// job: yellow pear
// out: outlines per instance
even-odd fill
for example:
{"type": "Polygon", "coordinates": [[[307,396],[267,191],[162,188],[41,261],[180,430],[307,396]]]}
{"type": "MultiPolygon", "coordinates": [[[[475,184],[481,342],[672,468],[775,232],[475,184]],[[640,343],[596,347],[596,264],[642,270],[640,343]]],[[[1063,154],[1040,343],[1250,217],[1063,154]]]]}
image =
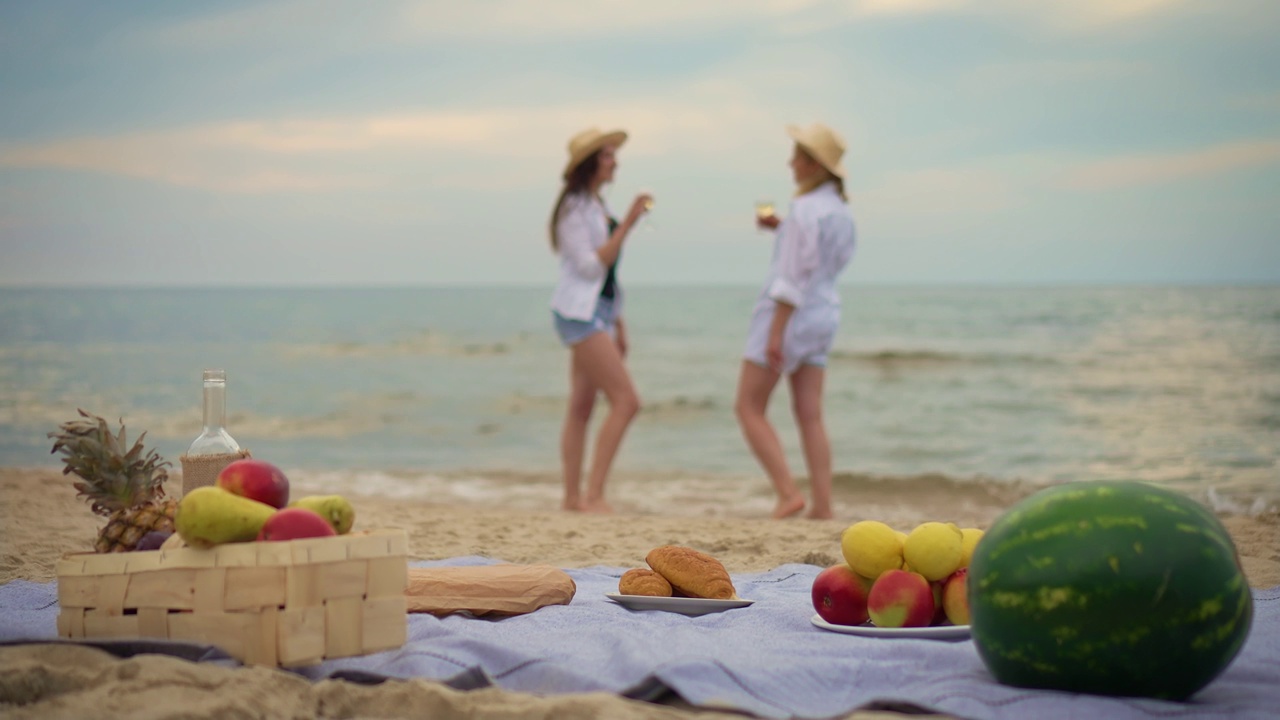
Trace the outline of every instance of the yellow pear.
{"type": "Polygon", "coordinates": [[[318,514],[331,524],[338,535],[347,534],[351,529],[355,520],[355,509],[347,499],[339,495],[325,495],[323,496],[306,496],[295,500],[289,503],[288,507],[300,507],[308,509],[318,514]]]}
{"type": "Polygon", "coordinates": [[[175,530],[187,545],[196,548],[207,548],[225,543],[254,541],[267,519],[276,512],[276,508],[260,502],[239,496],[215,486],[204,486],[192,490],[184,495],[178,505],[174,520],[175,530]]]}

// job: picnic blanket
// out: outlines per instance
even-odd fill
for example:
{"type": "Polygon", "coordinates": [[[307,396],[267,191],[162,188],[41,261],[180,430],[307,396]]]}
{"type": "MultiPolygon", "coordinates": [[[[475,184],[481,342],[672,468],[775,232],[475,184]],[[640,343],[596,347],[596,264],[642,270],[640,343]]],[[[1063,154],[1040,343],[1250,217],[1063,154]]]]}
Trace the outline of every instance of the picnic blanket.
{"type": "MultiPolygon", "coordinates": [[[[455,616],[410,615],[407,642],[402,648],[361,657],[333,660],[294,671],[313,680],[331,677],[374,683],[386,678],[427,678],[465,689],[490,685],[543,695],[603,691],[639,699],[654,699],[673,691],[694,705],[743,711],[767,718],[828,718],[864,708],[913,708],[973,719],[1054,718],[1272,718],[1280,704],[1280,587],[1254,591],[1256,611],[1251,635],[1239,656],[1221,676],[1186,703],[1104,697],[1012,688],[997,684],[982,664],[972,641],[866,638],[829,632],[811,625],[810,587],[820,568],[795,564],[733,577],[739,596],[756,601],[749,607],[695,617],[657,611],[631,611],[606,598],[626,568],[599,567],[567,570],[579,588],[571,604],[546,607],[530,614],[494,620],[455,616]]],[[[56,584],[16,580],[0,587],[0,642],[55,638],[56,584]]],[[[494,559],[467,557],[412,565],[437,566],[491,564],[494,559]]]]}

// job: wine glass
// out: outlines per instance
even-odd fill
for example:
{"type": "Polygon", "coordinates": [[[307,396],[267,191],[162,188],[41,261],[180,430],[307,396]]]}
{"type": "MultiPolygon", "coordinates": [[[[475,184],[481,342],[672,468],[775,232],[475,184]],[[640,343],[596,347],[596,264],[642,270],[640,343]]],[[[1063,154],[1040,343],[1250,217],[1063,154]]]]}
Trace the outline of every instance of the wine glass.
{"type": "Polygon", "coordinates": [[[646,188],[642,188],[638,190],[638,194],[649,195],[650,197],[644,204],[645,213],[642,220],[641,227],[648,229],[656,229],[656,226],[650,218],[649,215],[655,204],[653,197],[653,190],[646,188]]]}
{"type": "MultiPolygon", "coordinates": [[[[758,200],[755,204],[755,213],[758,221],[775,216],[775,205],[773,201],[769,200],[758,200]]],[[[757,223],[757,229],[767,231],[770,229],[757,223]]]]}

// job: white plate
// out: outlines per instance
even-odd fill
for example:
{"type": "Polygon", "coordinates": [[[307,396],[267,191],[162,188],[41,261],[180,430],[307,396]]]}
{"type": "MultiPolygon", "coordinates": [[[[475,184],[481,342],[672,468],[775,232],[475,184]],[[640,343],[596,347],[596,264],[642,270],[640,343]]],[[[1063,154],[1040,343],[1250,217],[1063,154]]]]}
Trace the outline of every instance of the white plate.
{"type": "Polygon", "coordinates": [[[870,637],[893,638],[948,639],[962,639],[970,636],[970,625],[953,626],[953,625],[903,628],[880,628],[870,624],[866,624],[855,626],[833,624],[823,620],[819,615],[815,614],[811,618],[812,624],[820,628],[834,632],[870,637]]]}
{"type": "Polygon", "coordinates": [[[607,598],[632,610],[658,610],[694,616],[749,606],[755,601],[744,599],[717,599],[628,595],[613,593],[605,593],[607,598]]]}

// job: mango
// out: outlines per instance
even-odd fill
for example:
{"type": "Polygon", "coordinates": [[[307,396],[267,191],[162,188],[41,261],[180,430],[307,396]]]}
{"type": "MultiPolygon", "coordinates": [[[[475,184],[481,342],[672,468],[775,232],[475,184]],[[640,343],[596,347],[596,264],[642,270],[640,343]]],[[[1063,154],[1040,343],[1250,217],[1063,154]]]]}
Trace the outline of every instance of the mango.
{"type": "Polygon", "coordinates": [[[311,510],[327,520],[331,524],[338,535],[348,534],[354,524],[355,518],[355,509],[347,499],[339,495],[318,495],[299,498],[289,503],[288,507],[299,507],[311,510]]]}
{"type": "Polygon", "coordinates": [[[197,548],[207,548],[225,543],[254,541],[269,517],[276,512],[276,508],[261,502],[238,496],[215,486],[198,487],[185,494],[179,503],[174,520],[175,530],[187,545],[197,548]]]}

